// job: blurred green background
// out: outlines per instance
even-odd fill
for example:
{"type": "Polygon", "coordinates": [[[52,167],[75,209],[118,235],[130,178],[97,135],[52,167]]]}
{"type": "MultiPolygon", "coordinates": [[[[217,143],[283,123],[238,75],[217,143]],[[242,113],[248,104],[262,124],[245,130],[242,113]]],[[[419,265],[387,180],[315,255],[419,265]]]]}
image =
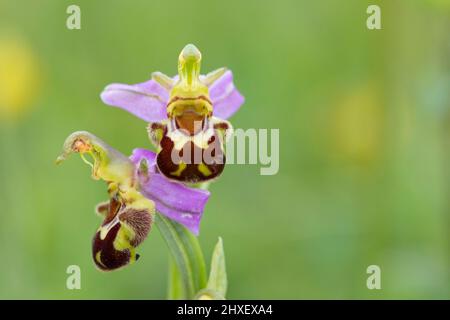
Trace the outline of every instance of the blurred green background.
{"type": "Polygon", "coordinates": [[[142,257],[139,262],[118,272],[108,273],[97,272],[91,260],[90,240],[101,221],[93,212],[94,206],[107,197],[104,183],[91,181],[89,168],[75,156],[58,168],[53,164],[67,135],[76,130],[89,130],[128,155],[134,147],[150,147],[145,128],[146,123],[118,109],[107,107],[98,98],[103,87],[112,82],[136,83],[147,80],[153,70],[175,75],[178,54],[186,43],[195,43],[203,53],[203,74],[224,65],[233,70],[236,84],[246,98],[246,104],[231,120],[236,128],[280,128],[280,172],[273,176],[259,176],[259,166],[230,165],[214,185],[201,228],[200,239],[208,260],[218,236],[224,237],[229,281],[228,298],[289,299],[312,298],[450,298],[450,202],[449,197],[450,169],[450,0],[334,1],[262,0],[194,1],[126,1],[58,0],[26,1],[0,0],[0,252],[0,298],[78,299],[83,298],[162,299],[166,297],[168,251],[156,227],[138,251],[142,257]],[[379,4],[382,11],[382,30],[369,31],[366,26],[368,4],[379,4]],[[81,266],[82,290],[66,290],[66,267],[72,264],[81,266]],[[382,290],[366,289],[366,268],[374,263],[382,269],[382,290]],[[81,6],[81,30],[66,29],[66,9],[71,3],[81,6]]]}

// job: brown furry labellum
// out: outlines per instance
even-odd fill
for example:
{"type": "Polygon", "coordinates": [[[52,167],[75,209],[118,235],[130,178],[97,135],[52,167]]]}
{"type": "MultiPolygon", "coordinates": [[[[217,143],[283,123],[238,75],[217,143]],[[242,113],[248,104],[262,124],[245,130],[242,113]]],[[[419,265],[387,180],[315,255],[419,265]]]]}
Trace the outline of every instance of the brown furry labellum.
{"type": "Polygon", "coordinates": [[[224,169],[226,160],[223,143],[224,133],[231,128],[228,122],[209,119],[204,119],[201,126],[196,129],[188,130],[185,128],[180,128],[178,122],[154,123],[150,124],[148,128],[150,138],[155,145],[157,145],[159,150],[156,161],[159,171],[168,178],[174,180],[191,183],[203,182],[214,179],[220,175],[224,169]],[[195,144],[196,136],[202,137],[198,140],[202,145],[195,144]]]}
{"type": "Polygon", "coordinates": [[[100,204],[97,208],[97,212],[105,217],[104,221],[94,236],[92,244],[92,252],[94,261],[97,267],[104,271],[109,271],[117,269],[127,265],[137,260],[140,256],[135,253],[135,248],[145,240],[151,228],[152,220],[152,216],[148,210],[133,208],[131,204],[128,206],[124,203],[114,198],[107,203],[100,204]]]}

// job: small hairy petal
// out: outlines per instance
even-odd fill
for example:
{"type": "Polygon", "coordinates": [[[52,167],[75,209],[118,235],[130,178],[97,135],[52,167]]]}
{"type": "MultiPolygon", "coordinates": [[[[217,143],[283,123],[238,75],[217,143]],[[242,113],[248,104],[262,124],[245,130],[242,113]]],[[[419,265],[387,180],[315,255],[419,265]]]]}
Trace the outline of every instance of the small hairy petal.
{"type": "Polygon", "coordinates": [[[168,91],[154,80],[150,80],[146,82],[132,85],[122,84],[117,83],[108,85],[101,94],[101,98],[104,103],[113,106],[123,109],[148,122],[160,121],[167,118],[166,105],[169,99],[169,95],[168,91]]]}
{"type": "Polygon", "coordinates": [[[228,70],[218,79],[209,87],[209,92],[210,98],[213,104],[213,116],[223,119],[227,119],[233,115],[241,106],[244,102],[244,98],[236,88],[234,85],[232,72],[228,70]]]}
{"type": "Polygon", "coordinates": [[[146,238],[151,229],[152,221],[152,216],[147,212],[149,211],[141,210],[129,209],[122,213],[119,218],[122,222],[126,223],[127,226],[133,230],[134,234],[134,238],[129,242],[132,246],[136,247],[142,243],[146,238]]]}

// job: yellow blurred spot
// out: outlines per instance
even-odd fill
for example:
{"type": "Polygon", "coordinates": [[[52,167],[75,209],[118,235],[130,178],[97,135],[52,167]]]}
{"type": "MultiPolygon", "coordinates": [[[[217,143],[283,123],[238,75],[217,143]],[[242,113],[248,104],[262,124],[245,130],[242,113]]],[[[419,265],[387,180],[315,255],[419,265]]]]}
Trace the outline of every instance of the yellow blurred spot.
{"type": "Polygon", "coordinates": [[[24,114],[31,109],[32,104],[40,87],[39,71],[37,59],[30,48],[21,38],[13,36],[0,36],[0,120],[17,120],[24,114]]]}
{"type": "Polygon", "coordinates": [[[448,0],[428,0],[428,2],[432,5],[436,6],[439,9],[450,9],[450,1],[448,0]]]}
{"type": "Polygon", "coordinates": [[[365,165],[369,164],[377,157],[382,142],[382,138],[384,123],[384,114],[379,95],[377,90],[373,86],[368,85],[356,88],[337,101],[332,113],[331,122],[331,138],[338,153],[338,155],[352,162],[365,165]]]}

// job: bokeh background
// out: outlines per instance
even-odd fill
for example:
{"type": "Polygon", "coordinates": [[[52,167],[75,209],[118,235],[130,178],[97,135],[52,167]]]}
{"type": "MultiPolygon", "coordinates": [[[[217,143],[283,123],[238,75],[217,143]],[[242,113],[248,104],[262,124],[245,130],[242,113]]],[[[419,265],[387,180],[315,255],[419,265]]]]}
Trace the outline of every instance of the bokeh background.
{"type": "Polygon", "coordinates": [[[90,241],[101,220],[93,212],[94,205],[106,198],[105,184],[90,179],[90,169],[75,156],[58,168],[53,164],[67,135],[76,130],[89,130],[128,155],[134,147],[150,147],[145,128],[146,123],[118,109],[104,106],[98,97],[103,87],[112,82],[136,83],[147,80],[153,70],[175,75],[178,53],[186,43],[195,43],[203,53],[203,72],[227,65],[234,72],[236,84],[246,98],[246,104],[231,120],[236,128],[280,128],[280,170],[276,176],[261,176],[257,165],[229,165],[221,178],[211,186],[212,195],[202,222],[200,240],[208,261],[218,235],[224,238],[229,282],[228,298],[270,299],[334,298],[450,298],[450,169],[450,0],[335,1],[261,0],[196,1],[0,0],[0,285],[0,298],[74,299],[89,298],[162,299],[166,297],[168,251],[156,227],[138,251],[142,256],[139,262],[118,272],[100,273],[91,262],[90,241]],[[369,31],[366,26],[368,4],[379,4],[382,11],[382,30],[369,31]],[[73,263],[81,267],[82,290],[66,290],[66,268],[73,263]],[[366,289],[366,268],[374,263],[382,269],[382,290],[366,289]],[[66,9],[71,3],[81,6],[81,30],[66,29],[66,9]]]}

